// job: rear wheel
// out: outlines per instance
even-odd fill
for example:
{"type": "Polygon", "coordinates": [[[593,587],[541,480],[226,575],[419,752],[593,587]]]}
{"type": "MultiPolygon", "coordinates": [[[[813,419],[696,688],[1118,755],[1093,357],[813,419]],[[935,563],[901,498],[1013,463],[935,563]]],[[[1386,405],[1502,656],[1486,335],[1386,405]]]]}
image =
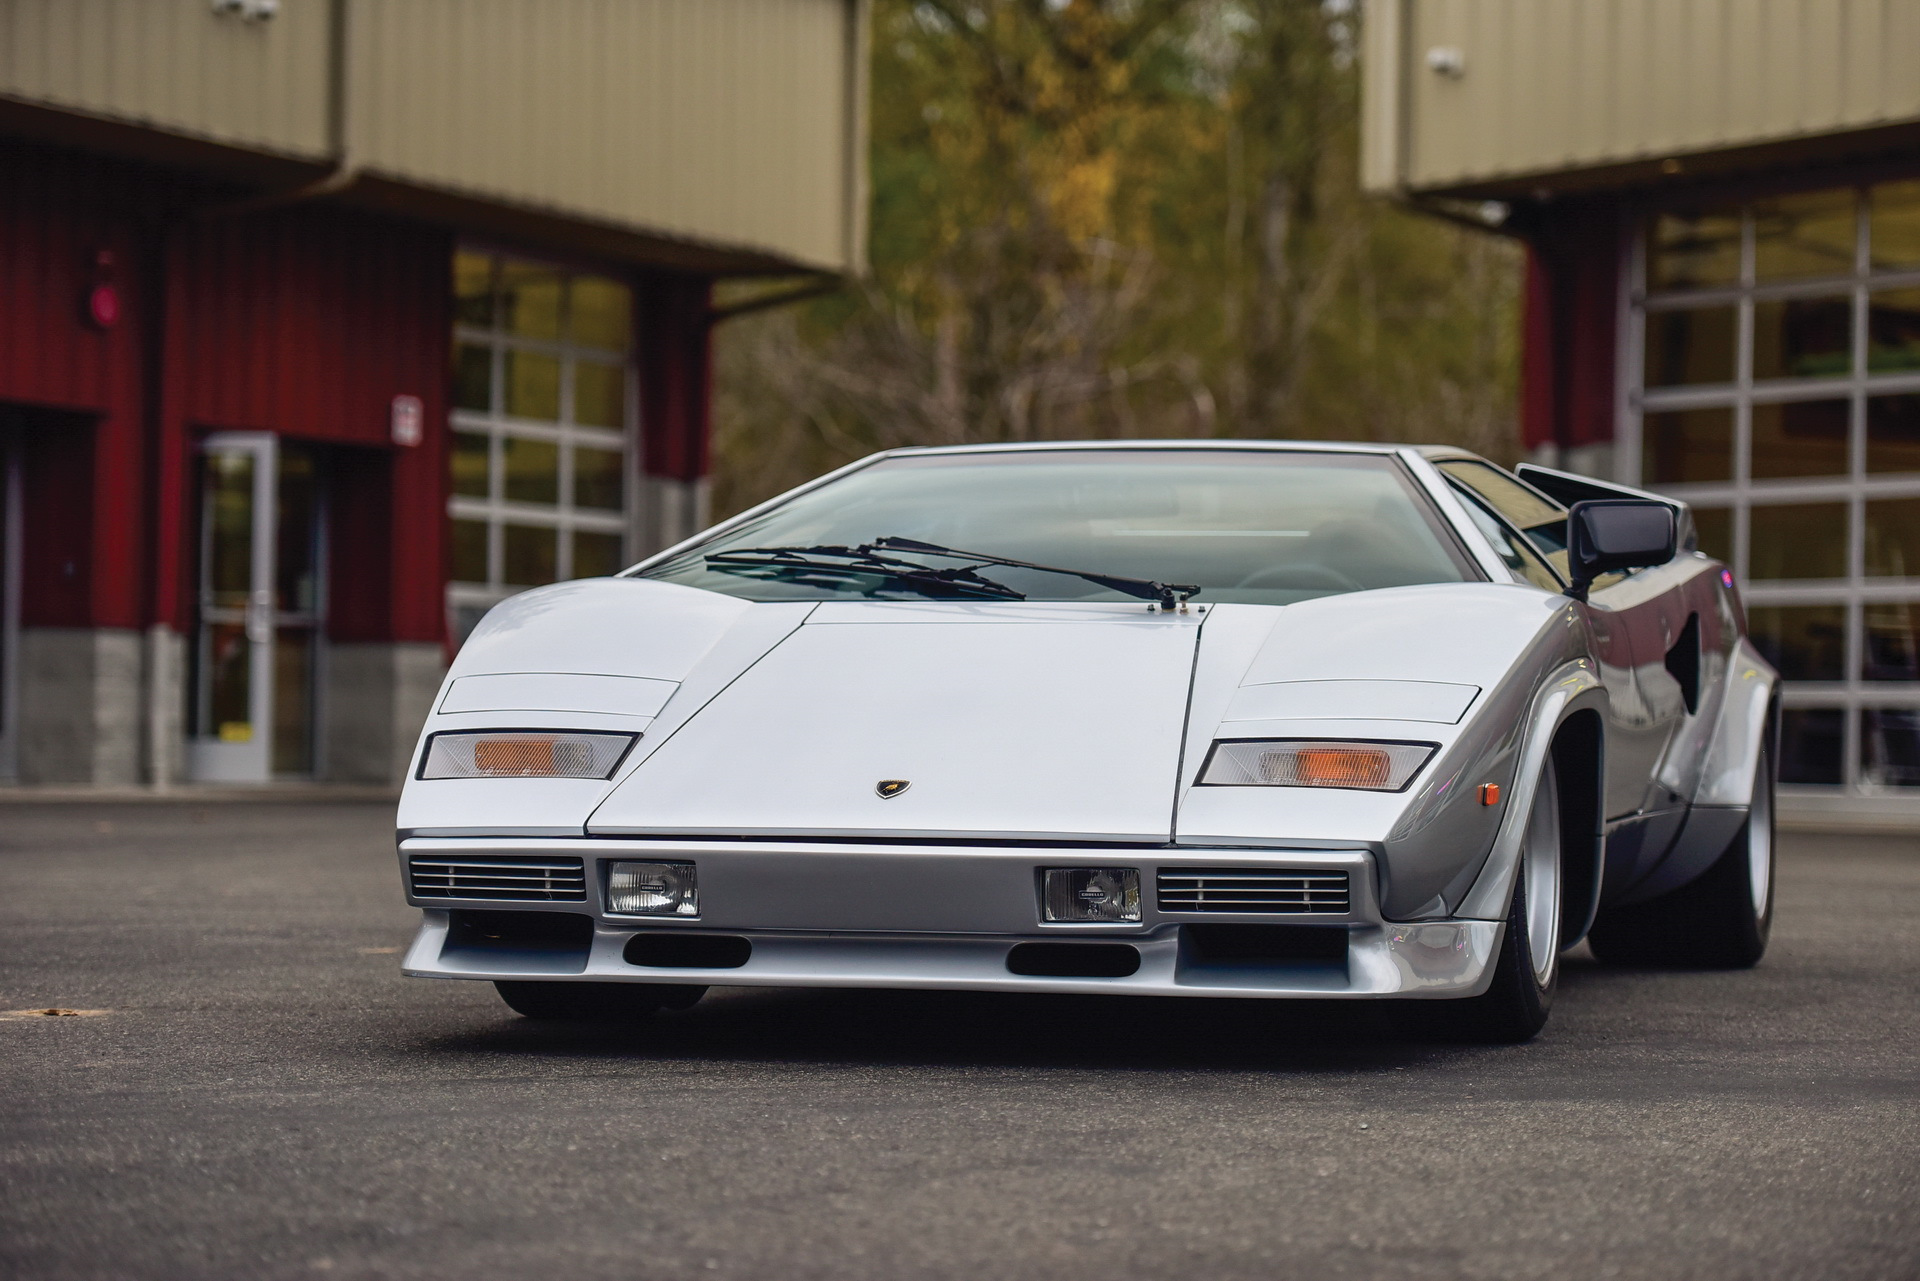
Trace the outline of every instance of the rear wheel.
{"type": "Polygon", "coordinates": [[[1763,957],[1769,939],[1773,909],[1774,837],[1774,783],[1770,753],[1764,745],[1758,758],[1749,813],[1745,824],[1706,873],[1687,885],[1652,900],[1601,912],[1588,938],[1597,959],[1609,965],[1731,969],[1752,967],[1763,957]]]}
{"type": "Polygon", "coordinates": [[[1492,982],[1485,994],[1450,1005],[1455,1031],[1464,1038],[1485,1043],[1518,1043],[1531,1039],[1545,1026],[1557,988],[1560,944],[1562,835],[1555,770],[1550,759],[1539,779],[1528,820],[1514,891],[1492,982]]]}
{"type": "Polygon", "coordinates": [[[517,981],[495,981],[497,991],[508,1006],[525,1017],[538,1020],[619,1022],[638,1019],[663,1008],[684,1009],[696,1003],[707,990],[702,986],[622,983],[517,981]]]}

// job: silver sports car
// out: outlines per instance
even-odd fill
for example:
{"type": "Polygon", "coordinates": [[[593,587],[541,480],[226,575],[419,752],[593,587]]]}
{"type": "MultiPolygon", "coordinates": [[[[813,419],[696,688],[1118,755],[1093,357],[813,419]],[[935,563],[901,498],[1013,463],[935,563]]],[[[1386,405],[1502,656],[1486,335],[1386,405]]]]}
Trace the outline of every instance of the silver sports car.
{"type": "Polygon", "coordinates": [[[400,865],[423,924],[403,963],[411,976],[494,981],[509,1006],[530,1018],[622,1018],[693,1002],[710,985],[831,985],[1186,996],[1421,999],[1468,1037],[1521,1041],[1545,1024],[1563,951],[1584,938],[1605,963],[1741,967],[1759,960],[1770,927],[1776,673],[1749,643],[1731,573],[1698,551],[1684,504],[1540,467],[1509,472],[1455,449],[1288,442],[1088,442],[905,450],[876,455],[764,504],[612,578],[569,582],[517,595],[491,611],[458,655],[426,723],[398,811],[400,865]]]}

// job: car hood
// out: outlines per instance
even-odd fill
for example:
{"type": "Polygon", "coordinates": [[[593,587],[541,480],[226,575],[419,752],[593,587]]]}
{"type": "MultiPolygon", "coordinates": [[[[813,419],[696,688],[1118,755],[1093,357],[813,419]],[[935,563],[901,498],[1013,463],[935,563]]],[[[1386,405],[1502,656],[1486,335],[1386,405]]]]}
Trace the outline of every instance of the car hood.
{"type": "Polygon", "coordinates": [[[630,833],[1166,841],[1170,838],[1200,614],[1152,614],[1139,605],[827,603],[649,750],[591,816],[592,834],[630,833]],[[908,784],[888,798],[878,785],[889,780],[908,784]]]}

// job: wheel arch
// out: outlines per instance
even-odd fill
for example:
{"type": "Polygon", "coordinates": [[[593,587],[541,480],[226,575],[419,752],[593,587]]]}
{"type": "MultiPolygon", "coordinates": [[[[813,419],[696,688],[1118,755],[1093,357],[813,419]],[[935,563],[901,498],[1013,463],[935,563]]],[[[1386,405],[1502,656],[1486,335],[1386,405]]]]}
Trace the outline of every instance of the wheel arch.
{"type": "Polygon", "coordinates": [[[1604,731],[1602,718],[1594,707],[1584,706],[1571,710],[1557,725],[1550,749],[1557,784],[1561,835],[1561,947],[1571,947],[1585,937],[1598,911],[1604,865],[1604,731]]]}

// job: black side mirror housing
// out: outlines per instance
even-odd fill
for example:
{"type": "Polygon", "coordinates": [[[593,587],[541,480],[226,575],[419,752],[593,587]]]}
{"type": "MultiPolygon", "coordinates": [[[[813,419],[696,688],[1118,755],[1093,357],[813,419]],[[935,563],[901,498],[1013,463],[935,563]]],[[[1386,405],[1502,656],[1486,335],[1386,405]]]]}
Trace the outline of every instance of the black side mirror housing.
{"type": "Polygon", "coordinates": [[[1677,527],[1673,508],[1663,503],[1634,499],[1578,501],[1568,511],[1568,557],[1571,582],[1565,594],[1577,600],[1585,600],[1594,579],[1605,573],[1666,564],[1677,552],[1677,527]]]}

